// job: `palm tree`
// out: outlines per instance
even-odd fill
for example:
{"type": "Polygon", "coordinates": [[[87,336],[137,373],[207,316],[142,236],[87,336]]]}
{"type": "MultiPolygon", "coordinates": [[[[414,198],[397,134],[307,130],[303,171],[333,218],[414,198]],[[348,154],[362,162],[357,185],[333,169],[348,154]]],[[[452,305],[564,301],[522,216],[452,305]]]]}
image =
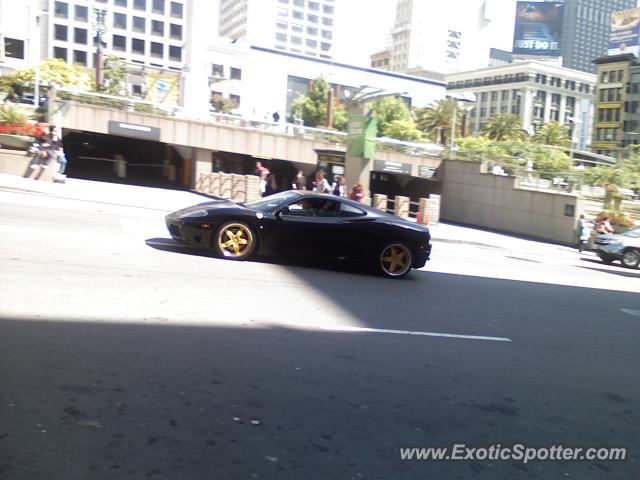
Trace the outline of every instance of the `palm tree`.
{"type": "Polygon", "coordinates": [[[460,109],[457,109],[455,100],[451,99],[445,99],[437,101],[428,107],[415,110],[416,122],[417,127],[436,143],[447,144],[451,130],[451,124],[455,109],[456,115],[456,137],[460,132],[462,115],[460,109]]]}
{"type": "Polygon", "coordinates": [[[538,143],[557,146],[566,147],[570,146],[571,142],[568,128],[563,124],[557,121],[551,121],[542,125],[535,135],[533,140],[538,143]]]}
{"type": "Polygon", "coordinates": [[[528,135],[526,131],[522,129],[522,121],[520,117],[515,115],[504,113],[500,113],[490,117],[484,127],[482,133],[485,136],[490,139],[499,141],[512,140],[524,140],[528,138],[528,135]]]}

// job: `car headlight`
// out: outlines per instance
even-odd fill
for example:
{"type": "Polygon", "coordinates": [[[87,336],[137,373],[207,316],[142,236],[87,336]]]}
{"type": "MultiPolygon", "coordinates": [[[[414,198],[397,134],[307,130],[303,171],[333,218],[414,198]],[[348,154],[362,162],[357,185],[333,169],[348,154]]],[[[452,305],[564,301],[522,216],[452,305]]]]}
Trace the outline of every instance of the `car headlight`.
{"type": "Polygon", "coordinates": [[[187,218],[204,217],[208,215],[208,211],[204,209],[202,209],[183,215],[184,218],[187,218]]]}

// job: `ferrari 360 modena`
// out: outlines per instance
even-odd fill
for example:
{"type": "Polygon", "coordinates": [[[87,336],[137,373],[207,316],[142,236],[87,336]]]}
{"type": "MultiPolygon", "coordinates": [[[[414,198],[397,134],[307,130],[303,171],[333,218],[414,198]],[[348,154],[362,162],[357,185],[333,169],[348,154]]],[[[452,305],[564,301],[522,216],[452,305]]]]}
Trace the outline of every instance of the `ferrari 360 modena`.
{"type": "Polygon", "coordinates": [[[244,204],[222,199],[216,199],[166,215],[166,225],[174,240],[210,249],[219,257],[232,260],[246,260],[256,255],[276,257],[344,260],[375,267],[384,276],[395,278],[403,277],[413,269],[423,267],[429,258],[431,250],[429,227],[411,222],[354,201],[334,196],[300,191],[287,191],[244,204]]]}

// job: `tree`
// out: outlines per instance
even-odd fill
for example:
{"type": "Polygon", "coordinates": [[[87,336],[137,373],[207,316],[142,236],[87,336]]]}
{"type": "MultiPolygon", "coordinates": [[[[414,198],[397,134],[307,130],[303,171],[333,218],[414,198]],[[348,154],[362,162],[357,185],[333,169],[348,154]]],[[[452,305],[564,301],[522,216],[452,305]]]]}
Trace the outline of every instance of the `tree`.
{"type": "Polygon", "coordinates": [[[229,99],[227,99],[217,94],[212,96],[210,102],[215,111],[223,114],[227,114],[231,112],[235,107],[235,103],[229,99]]]}
{"type": "Polygon", "coordinates": [[[547,145],[569,147],[571,144],[568,128],[563,124],[557,121],[549,121],[541,126],[533,138],[535,142],[547,145]]]}
{"type": "MultiPolygon", "coordinates": [[[[88,89],[92,81],[92,75],[88,69],[69,64],[62,59],[50,58],[42,61],[40,65],[40,78],[41,82],[52,83],[64,87],[76,87],[82,89],[88,89]]],[[[35,81],[35,72],[33,68],[18,70],[15,74],[18,81],[24,84],[33,84],[35,81]]]]}
{"type": "Polygon", "coordinates": [[[521,123],[522,121],[520,117],[515,115],[505,113],[502,113],[491,116],[488,120],[483,129],[482,134],[491,139],[500,141],[509,140],[523,141],[527,139],[528,135],[522,128],[521,123]]]}
{"type": "MultiPolygon", "coordinates": [[[[392,123],[398,121],[402,122],[408,126],[413,123],[410,110],[402,99],[395,97],[385,97],[380,99],[376,100],[371,103],[371,115],[377,120],[379,136],[383,136],[392,137],[388,130],[392,123]]],[[[399,124],[395,124],[394,132],[398,133],[399,124]]]]}
{"type": "Polygon", "coordinates": [[[455,110],[456,118],[456,137],[460,134],[462,122],[462,115],[460,109],[458,109],[454,99],[437,100],[435,103],[425,108],[417,109],[415,113],[417,118],[417,128],[426,134],[435,142],[445,145],[449,143],[453,117],[455,110]]]}
{"type": "MultiPolygon", "coordinates": [[[[311,127],[326,126],[327,118],[327,108],[330,86],[322,77],[313,81],[308,94],[298,97],[293,103],[291,110],[292,116],[302,118],[304,124],[311,127]]],[[[334,119],[333,128],[346,129],[346,113],[343,106],[342,109],[334,99],[334,119]]]]}
{"type": "Polygon", "coordinates": [[[117,56],[108,56],[104,62],[104,72],[105,92],[112,95],[119,95],[123,94],[124,82],[126,75],[126,66],[117,56]]]}
{"type": "Polygon", "coordinates": [[[390,123],[386,125],[385,134],[386,137],[394,138],[399,140],[408,141],[420,141],[422,138],[422,132],[416,127],[415,122],[411,119],[407,120],[394,120],[390,123]]]}

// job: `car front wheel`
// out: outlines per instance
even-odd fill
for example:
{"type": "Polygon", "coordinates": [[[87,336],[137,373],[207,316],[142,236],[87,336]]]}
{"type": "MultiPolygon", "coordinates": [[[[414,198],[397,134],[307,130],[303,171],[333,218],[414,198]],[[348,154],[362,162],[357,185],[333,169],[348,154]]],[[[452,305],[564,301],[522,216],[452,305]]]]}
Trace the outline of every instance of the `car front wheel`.
{"type": "Polygon", "coordinates": [[[399,242],[392,242],[383,248],[379,256],[379,264],[380,272],[385,276],[391,278],[401,278],[409,273],[413,264],[413,254],[406,244],[399,242]]]}
{"type": "Polygon", "coordinates": [[[624,266],[628,268],[638,268],[640,264],[640,250],[631,249],[624,252],[621,261],[624,266]]]}
{"type": "Polygon", "coordinates": [[[616,258],[612,256],[607,254],[602,253],[598,253],[599,258],[605,263],[607,264],[611,264],[615,259],[616,258]]]}
{"type": "Polygon", "coordinates": [[[226,259],[237,260],[246,260],[252,255],[256,247],[256,238],[252,228],[247,223],[236,221],[230,221],[222,225],[217,231],[213,238],[213,245],[214,249],[219,256],[226,259]]]}

